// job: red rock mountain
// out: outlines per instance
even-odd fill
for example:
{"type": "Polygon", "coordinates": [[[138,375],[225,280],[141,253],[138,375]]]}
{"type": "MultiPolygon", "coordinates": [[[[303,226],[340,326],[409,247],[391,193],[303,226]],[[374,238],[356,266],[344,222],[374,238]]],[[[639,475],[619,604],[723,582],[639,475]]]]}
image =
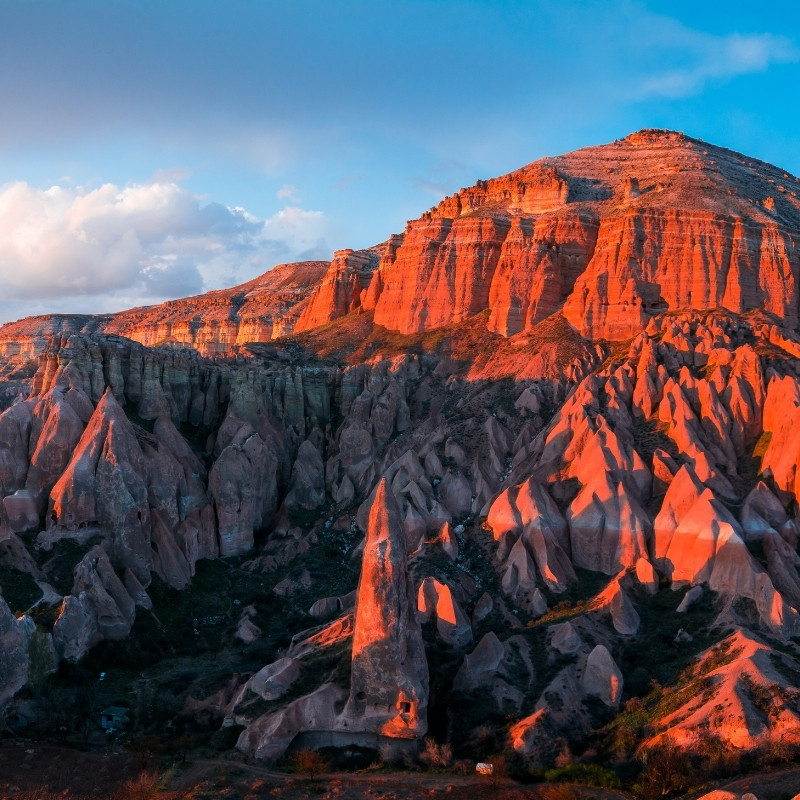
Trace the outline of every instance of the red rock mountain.
{"type": "MultiPolygon", "coordinates": [[[[645,130],[612,144],[547,159],[459,192],[374,249],[338,251],[332,261],[282,266],[242,287],[114,315],[39,317],[0,328],[0,700],[34,716],[43,668],[81,659],[96,645],[93,664],[114,668],[114,700],[157,686],[164,703],[136,723],[149,732],[183,726],[237,733],[236,747],[259,760],[281,758],[288,749],[367,747],[410,758],[425,731],[467,759],[506,749],[541,768],[582,756],[641,778],[673,745],[693,753],[692,770],[736,769],[740,759],[787,760],[800,748],[800,351],[798,304],[800,213],[798,180],[771,166],[675,133],[645,130]]],[[[667,784],[644,787],[654,797],[679,788],[674,768],[667,784]]]]}
{"type": "MultiPolygon", "coordinates": [[[[379,261],[373,284],[362,294],[361,307],[375,310],[375,322],[407,334],[459,321],[488,308],[488,327],[507,337],[530,329],[538,321],[559,310],[581,334],[590,338],[626,339],[642,329],[653,314],[668,310],[724,308],[739,313],[762,308],[795,327],[798,320],[800,205],[798,180],[775,167],[677,133],[645,130],[613,143],[539,161],[500,178],[483,181],[448,198],[409,225],[379,261]]],[[[341,291],[321,286],[311,303],[341,291]]],[[[325,282],[334,283],[342,272],[331,267],[325,282]]]]}
{"type": "Polygon", "coordinates": [[[800,204],[798,179],[773,166],[678,133],[646,129],[615,142],[540,160],[499,178],[482,181],[447,198],[384,243],[368,250],[337,252],[333,261],[283,265],[240,287],[107,316],[34,318],[0,328],[0,354],[37,356],[49,334],[99,330],[151,345],[171,342],[192,346],[204,355],[233,352],[236,346],[309,330],[358,310],[374,311],[374,322],[404,334],[431,330],[488,311],[487,328],[506,337],[532,331],[538,322],[559,311],[581,335],[590,339],[623,340],[642,330],[653,315],[666,311],[726,309],[737,314],[760,308],[795,328],[800,318],[800,204]]]}

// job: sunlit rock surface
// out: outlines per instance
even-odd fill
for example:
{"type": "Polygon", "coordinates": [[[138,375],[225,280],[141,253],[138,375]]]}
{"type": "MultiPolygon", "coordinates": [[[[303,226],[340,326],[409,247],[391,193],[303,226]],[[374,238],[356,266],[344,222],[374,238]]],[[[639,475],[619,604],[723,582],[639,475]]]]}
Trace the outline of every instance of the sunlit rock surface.
{"type": "MultiPolygon", "coordinates": [[[[739,749],[770,748],[800,733],[796,704],[800,539],[800,337],[797,333],[800,209],[797,180],[782,170],[679,134],[645,130],[617,142],[547,159],[459,191],[374,248],[338,251],[332,261],[282,266],[241,287],[113,315],[50,315],[0,326],[0,702],[23,703],[43,662],[79,661],[103,641],[124,642],[165,618],[164,597],[175,591],[210,592],[223,658],[235,647],[250,671],[234,670],[193,701],[243,729],[237,746],[251,756],[270,760],[300,747],[409,745],[426,734],[428,715],[466,753],[485,746],[469,715],[476,705],[506,722],[490,731],[496,749],[509,745],[531,764],[548,767],[644,707],[654,724],[633,726],[626,759],[658,746],[668,728],[680,747],[692,748],[703,730],[739,749]],[[671,704],[656,699],[650,672],[658,674],[671,704]]],[[[200,642],[204,624],[199,614],[183,623],[200,642]]]]}

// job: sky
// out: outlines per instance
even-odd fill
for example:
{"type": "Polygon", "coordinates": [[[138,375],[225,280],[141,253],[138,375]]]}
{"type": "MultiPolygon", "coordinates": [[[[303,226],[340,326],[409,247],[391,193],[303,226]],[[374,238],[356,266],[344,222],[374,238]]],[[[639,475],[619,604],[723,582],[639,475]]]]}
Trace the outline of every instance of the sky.
{"type": "Polygon", "coordinates": [[[48,312],[103,313],[235,285],[289,260],[329,259],[335,249],[365,247],[382,241],[449,193],[544,157],[610,141],[645,127],[671,128],[746,153],[800,175],[800,2],[784,0],[767,3],[606,0],[279,0],[70,0],[0,0],[0,322],[48,312]]]}

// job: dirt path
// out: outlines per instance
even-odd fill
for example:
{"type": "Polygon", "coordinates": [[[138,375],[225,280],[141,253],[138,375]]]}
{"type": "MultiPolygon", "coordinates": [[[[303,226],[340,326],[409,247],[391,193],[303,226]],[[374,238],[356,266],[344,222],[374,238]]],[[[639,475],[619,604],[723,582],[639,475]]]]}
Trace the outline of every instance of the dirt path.
{"type": "MultiPolygon", "coordinates": [[[[205,796],[225,797],[236,793],[245,800],[279,797],[283,800],[428,800],[439,797],[456,800],[631,800],[631,794],[566,785],[523,785],[500,779],[493,784],[490,779],[469,775],[434,774],[418,772],[371,772],[326,774],[314,780],[281,772],[235,758],[190,758],[188,762],[168,770],[169,779],[163,796],[176,800],[205,796]]],[[[126,780],[142,772],[140,762],[129,754],[86,753],[58,745],[27,742],[6,742],[0,745],[0,797],[39,790],[36,796],[53,798],[108,797],[126,780]]],[[[740,794],[751,792],[760,800],[788,800],[800,792],[800,766],[742,777],[719,784],[717,788],[740,794]]],[[[708,790],[690,795],[695,799],[708,790]]]]}
{"type": "Polygon", "coordinates": [[[758,800],[762,800],[787,796],[791,798],[800,793],[800,767],[793,767],[787,769],[779,770],[772,773],[764,773],[743,777],[727,783],[721,784],[718,788],[740,794],[750,792],[756,795],[758,800]]]}
{"type": "Polygon", "coordinates": [[[175,774],[168,788],[187,792],[192,787],[204,786],[209,788],[226,786],[239,791],[246,800],[278,795],[283,800],[305,800],[310,797],[325,800],[358,800],[362,798],[380,800],[427,800],[438,797],[454,800],[551,800],[630,800],[630,795],[620,792],[591,789],[586,787],[541,785],[524,786],[505,779],[493,780],[472,775],[456,775],[403,772],[330,773],[313,780],[303,777],[277,772],[258,765],[222,759],[202,759],[193,762],[175,774]]]}

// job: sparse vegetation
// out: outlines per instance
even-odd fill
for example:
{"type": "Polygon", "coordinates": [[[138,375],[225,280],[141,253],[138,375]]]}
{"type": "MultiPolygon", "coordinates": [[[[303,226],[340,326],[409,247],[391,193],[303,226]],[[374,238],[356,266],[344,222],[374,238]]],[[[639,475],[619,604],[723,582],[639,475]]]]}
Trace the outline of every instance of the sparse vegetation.
{"type": "Polygon", "coordinates": [[[305,774],[312,780],[321,774],[330,770],[331,764],[317,751],[305,749],[294,753],[289,758],[292,773],[305,774]]]}
{"type": "Polygon", "coordinates": [[[575,783],[602,788],[621,789],[622,783],[618,776],[609,769],[596,764],[575,764],[570,766],[559,767],[545,771],[544,776],[547,781],[557,783],[575,783]]]}
{"type": "Polygon", "coordinates": [[[419,757],[420,761],[430,770],[438,771],[446,769],[451,765],[453,758],[453,753],[452,746],[448,743],[438,743],[431,737],[426,737],[423,743],[423,747],[419,757]]]}
{"type": "Polygon", "coordinates": [[[32,576],[13,567],[0,563],[0,587],[2,587],[2,596],[12,612],[17,616],[29,610],[34,603],[38,601],[42,593],[32,576]]]}

